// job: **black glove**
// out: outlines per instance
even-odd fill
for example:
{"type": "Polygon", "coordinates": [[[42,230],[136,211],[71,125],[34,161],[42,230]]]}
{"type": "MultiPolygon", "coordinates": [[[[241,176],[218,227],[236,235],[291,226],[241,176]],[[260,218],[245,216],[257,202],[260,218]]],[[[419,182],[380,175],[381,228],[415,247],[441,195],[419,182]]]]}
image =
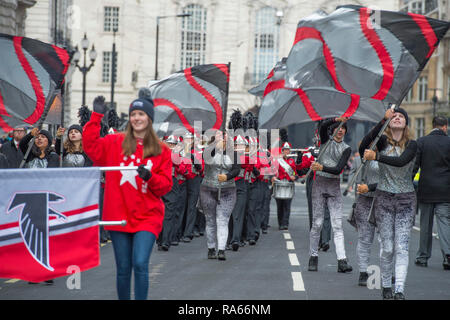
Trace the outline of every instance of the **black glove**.
{"type": "Polygon", "coordinates": [[[143,179],[144,181],[148,181],[151,177],[152,176],[151,172],[147,169],[146,169],[144,164],[141,164],[138,168],[137,170],[139,177],[143,179]]]}
{"type": "Polygon", "coordinates": [[[94,99],[93,104],[93,111],[101,114],[105,114],[107,109],[105,102],[105,97],[103,96],[98,96],[94,99]]]}
{"type": "Polygon", "coordinates": [[[198,164],[194,164],[194,167],[196,171],[200,172],[202,169],[202,165],[198,164]]]}
{"type": "Polygon", "coordinates": [[[300,164],[302,161],[302,156],[303,156],[302,152],[298,152],[297,155],[296,164],[300,164]]]}

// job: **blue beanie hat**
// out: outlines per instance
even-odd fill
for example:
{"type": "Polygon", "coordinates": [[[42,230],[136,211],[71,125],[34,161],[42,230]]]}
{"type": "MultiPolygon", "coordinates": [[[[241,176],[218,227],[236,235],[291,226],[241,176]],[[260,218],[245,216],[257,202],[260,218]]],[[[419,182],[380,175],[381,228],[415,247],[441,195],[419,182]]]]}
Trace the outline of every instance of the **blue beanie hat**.
{"type": "Polygon", "coordinates": [[[153,123],[154,119],[154,107],[153,100],[149,98],[138,98],[131,103],[129,109],[129,115],[131,115],[132,111],[136,110],[140,110],[145,112],[151,120],[153,123]]]}

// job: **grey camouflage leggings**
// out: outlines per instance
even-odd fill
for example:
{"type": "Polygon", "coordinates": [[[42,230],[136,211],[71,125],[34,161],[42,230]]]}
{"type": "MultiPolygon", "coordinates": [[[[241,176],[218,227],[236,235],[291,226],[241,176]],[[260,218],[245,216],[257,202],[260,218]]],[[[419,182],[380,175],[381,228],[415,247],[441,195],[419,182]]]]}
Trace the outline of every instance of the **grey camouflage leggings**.
{"type": "Polygon", "coordinates": [[[236,201],[236,187],[223,189],[222,188],[220,202],[217,201],[218,195],[218,189],[206,187],[202,185],[200,188],[200,200],[205,216],[206,224],[205,229],[208,249],[215,248],[219,250],[225,250],[226,243],[228,236],[228,225],[230,217],[236,201]]]}
{"type": "Polygon", "coordinates": [[[357,259],[360,272],[367,272],[371,252],[371,248],[374,238],[375,230],[375,226],[368,222],[368,219],[373,199],[373,197],[362,196],[358,196],[355,209],[355,218],[357,226],[358,235],[357,252],[357,259]]]}
{"type": "Polygon", "coordinates": [[[312,227],[310,231],[310,256],[318,256],[318,250],[321,231],[324,219],[325,202],[327,205],[329,210],[334,239],[334,243],[336,248],[337,260],[346,259],[344,240],[344,236],[342,224],[342,197],[340,187],[340,179],[328,178],[316,175],[312,188],[312,196],[313,218],[312,227]]]}
{"type": "Polygon", "coordinates": [[[395,269],[395,287],[394,292],[403,292],[407,273],[409,258],[409,247],[410,231],[413,225],[415,212],[416,200],[416,193],[412,192],[396,194],[385,192],[380,190],[376,190],[374,204],[376,222],[379,230],[381,241],[380,264],[381,269],[382,285],[385,288],[391,287],[391,278],[393,269],[395,269]],[[394,267],[394,257],[395,259],[395,268],[394,267]]]}

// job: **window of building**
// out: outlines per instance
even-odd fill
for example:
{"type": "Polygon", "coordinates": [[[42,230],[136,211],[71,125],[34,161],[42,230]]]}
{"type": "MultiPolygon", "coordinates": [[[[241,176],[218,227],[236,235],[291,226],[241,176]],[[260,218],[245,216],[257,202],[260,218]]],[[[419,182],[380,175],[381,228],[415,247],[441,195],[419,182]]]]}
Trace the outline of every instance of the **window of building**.
{"type": "Polygon", "coordinates": [[[428,80],[426,76],[423,76],[419,78],[418,85],[418,94],[419,102],[424,102],[428,100],[428,80]]]}
{"type": "Polygon", "coordinates": [[[115,30],[119,31],[118,30],[119,26],[119,7],[113,7],[108,6],[104,7],[104,31],[107,32],[112,32],[115,30]]]}
{"type": "Polygon", "coordinates": [[[191,14],[191,16],[182,18],[181,41],[181,56],[180,67],[183,69],[205,63],[206,50],[207,10],[203,6],[195,4],[187,5],[183,10],[183,14],[191,14]]]}
{"type": "MultiPolygon", "coordinates": [[[[111,72],[112,56],[112,52],[110,51],[104,51],[103,54],[102,75],[102,82],[105,83],[110,83],[111,81],[111,72]]],[[[118,54],[116,51],[115,64],[115,83],[117,83],[117,60],[118,54]]]]}
{"type": "Polygon", "coordinates": [[[410,89],[405,97],[405,102],[412,102],[413,100],[413,87],[410,88],[412,89],[410,89]]]}
{"type": "Polygon", "coordinates": [[[416,133],[415,137],[416,139],[421,137],[425,135],[425,118],[416,118],[415,121],[415,133],[416,133]]]}
{"type": "Polygon", "coordinates": [[[278,60],[279,34],[279,30],[280,26],[277,22],[276,9],[271,7],[264,7],[256,12],[254,42],[253,77],[253,84],[258,83],[264,80],[275,65],[278,60]]]}

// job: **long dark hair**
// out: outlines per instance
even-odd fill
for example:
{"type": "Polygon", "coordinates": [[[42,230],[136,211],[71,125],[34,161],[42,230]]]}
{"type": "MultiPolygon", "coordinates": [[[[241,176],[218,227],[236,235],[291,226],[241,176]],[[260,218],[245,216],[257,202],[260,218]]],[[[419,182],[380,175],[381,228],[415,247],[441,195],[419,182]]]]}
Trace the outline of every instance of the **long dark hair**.
{"type": "MultiPolygon", "coordinates": [[[[34,142],[31,149],[31,154],[36,157],[40,157],[42,152],[41,151],[41,150],[34,142]]],[[[52,142],[50,141],[48,141],[48,145],[47,146],[44,150],[45,157],[47,157],[50,153],[55,152],[54,148],[52,146],[52,142]]]]}

